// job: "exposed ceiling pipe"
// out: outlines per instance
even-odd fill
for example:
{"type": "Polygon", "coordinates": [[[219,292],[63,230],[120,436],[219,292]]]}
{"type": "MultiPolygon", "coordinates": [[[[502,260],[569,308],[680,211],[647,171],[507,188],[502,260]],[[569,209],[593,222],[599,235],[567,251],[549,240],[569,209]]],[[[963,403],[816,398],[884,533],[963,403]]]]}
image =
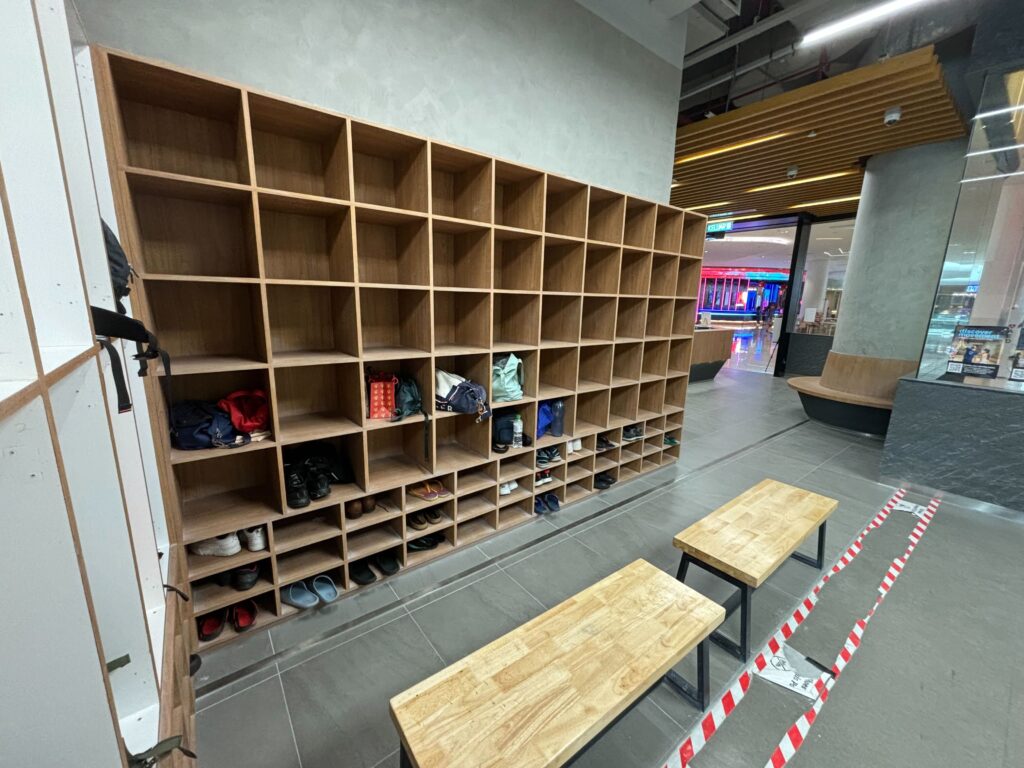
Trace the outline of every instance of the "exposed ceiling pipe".
{"type": "Polygon", "coordinates": [[[824,7],[829,4],[830,0],[802,0],[802,2],[796,2],[737,33],[705,46],[684,58],[683,68],[694,65],[756,37],[767,31],[810,11],[824,7]]]}
{"type": "Polygon", "coordinates": [[[795,54],[797,50],[796,44],[791,44],[781,49],[759,58],[721,76],[706,81],[682,94],[680,98],[680,102],[702,93],[709,89],[727,82],[787,56],[795,54]]]}

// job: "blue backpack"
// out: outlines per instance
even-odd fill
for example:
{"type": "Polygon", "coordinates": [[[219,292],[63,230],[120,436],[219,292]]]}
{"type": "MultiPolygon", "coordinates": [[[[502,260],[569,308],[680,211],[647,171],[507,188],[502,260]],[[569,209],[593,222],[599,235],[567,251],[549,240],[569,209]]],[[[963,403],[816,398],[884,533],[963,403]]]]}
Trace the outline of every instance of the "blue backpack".
{"type": "Polygon", "coordinates": [[[181,450],[197,450],[217,447],[230,448],[249,442],[248,435],[243,435],[244,441],[236,444],[236,439],[239,434],[233,427],[229,414],[219,408],[213,402],[199,401],[182,401],[171,406],[171,439],[174,446],[181,450]]]}

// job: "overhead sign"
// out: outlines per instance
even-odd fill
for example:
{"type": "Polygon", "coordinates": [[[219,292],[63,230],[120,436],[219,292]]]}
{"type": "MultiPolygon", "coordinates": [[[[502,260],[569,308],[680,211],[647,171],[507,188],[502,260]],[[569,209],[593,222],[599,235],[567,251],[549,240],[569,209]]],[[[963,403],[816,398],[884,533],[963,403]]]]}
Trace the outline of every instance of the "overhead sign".
{"type": "Polygon", "coordinates": [[[725,221],[723,222],[709,222],[706,232],[710,234],[717,233],[729,232],[733,230],[734,222],[732,221],[725,221]]]}

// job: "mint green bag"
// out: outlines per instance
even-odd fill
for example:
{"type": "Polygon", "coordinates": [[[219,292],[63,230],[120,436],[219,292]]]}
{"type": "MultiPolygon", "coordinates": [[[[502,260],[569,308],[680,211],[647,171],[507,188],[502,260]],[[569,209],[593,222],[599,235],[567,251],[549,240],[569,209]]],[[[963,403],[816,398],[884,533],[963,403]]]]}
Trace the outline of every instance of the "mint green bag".
{"type": "Polygon", "coordinates": [[[505,402],[521,400],[524,395],[523,390],[524,374],[522,361],[513,354],[495,358],[492,373],[492,402],[505,402]]]}

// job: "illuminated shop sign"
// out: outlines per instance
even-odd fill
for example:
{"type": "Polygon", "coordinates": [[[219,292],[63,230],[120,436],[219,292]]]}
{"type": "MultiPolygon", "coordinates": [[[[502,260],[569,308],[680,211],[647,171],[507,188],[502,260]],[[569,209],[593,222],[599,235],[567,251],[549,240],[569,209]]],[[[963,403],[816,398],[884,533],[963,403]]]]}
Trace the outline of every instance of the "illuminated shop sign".
{"type": "Polygon", "coordinates": [[[729,232],[733,231],[734,222],[730,221],[726,221],[722,222],[713,222],[709,223],[706,230],[708,234],[717,233],[729,232]]]}
{"type": "Polygon", "coordinates": [[[789,270],[768,271],[749,268],[728,268],[706,267],[702,271],[702,277],[706,279],[729,278],[755,281],[784,282],[789,280],[789,270]]]}

